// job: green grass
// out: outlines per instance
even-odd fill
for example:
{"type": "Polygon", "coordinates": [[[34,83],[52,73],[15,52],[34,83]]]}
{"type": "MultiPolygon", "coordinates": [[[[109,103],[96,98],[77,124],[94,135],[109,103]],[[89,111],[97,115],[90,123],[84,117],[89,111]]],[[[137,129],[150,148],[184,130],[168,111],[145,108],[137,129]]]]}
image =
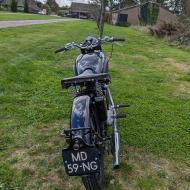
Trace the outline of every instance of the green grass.
{"type": "Polygon", "coordinates": [[[20,13],[16,13],[8,12],[0,11],[0,21],[4,21],[19,20],[43,20],[54,19],[63,18],[58,16],[40,15],[36,14],[20,13]]]}
{"type": "MultiPolygon", "coordinates": [[[[1,115],[0,130],[0,189],[82,189],[79,178],[68,178],[63,169],[60,153],[62,147],[65,143],[59,136],[60,128],[68,126],[68,115],[71,99],[69,93],[61,89],[60,82],[61,78],[72,76],[72,65],[77,54],[78,50],[62,55],[54,55],[54,50],[60,47],[65,43],[75,41],[82,41],[87,34],[96,35],[97,29],[95,23],[87,21],[64,23],[22,27],[11,29],[0,29],[0,111],[1,115]]],[[[108,189],[124,189],[128,187],[132,189],[156,189],[162,186],[171,189],[177,187],[184,189],[189,187],[190,155],[190,83],[188,79],[190,72],[190,51],[171,47],[165,42],[129,28],[109,26],[105,27],[105,34],[125,37],[126,41],[123,46],[115,46],[113,57],[110,64],[110,73],[112,77],[111,89],[116,103],[125,103],[126,99],[131,106],[128,110],[127,128],[120,127],[122,142],[122,169],[113,173],[110,156],[107,159],[107,183],[108,189]],[[161,175],[160,170],[165,177],[161,175]]],[[[105,52],[109,52],[111,45],[105,45],[105,52]]]]}

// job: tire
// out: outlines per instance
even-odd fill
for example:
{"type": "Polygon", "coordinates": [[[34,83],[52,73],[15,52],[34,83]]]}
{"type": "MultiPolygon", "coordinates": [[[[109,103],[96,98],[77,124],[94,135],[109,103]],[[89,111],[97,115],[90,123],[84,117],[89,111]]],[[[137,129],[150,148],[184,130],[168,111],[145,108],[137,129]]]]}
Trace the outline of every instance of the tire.
{"type": "MultiPolygon", "coordinates": [[[[100,155],[100,172],[95,174],[92,174],[85,176],[82,177],[82,181],[86,189],[87,190],[103,190],[104,184],[104,148],[102,147],[97,148],[99,149],[101,157],[100,155]]],[[[104,126],[103,122],[100,122],[96,114],[96,112],[93,112],[93,118],[91,118],[92,122],[91,126],[92,125],[93,125],[100,128],[104,126]]]]}
{"type": "Polygon", "coordinates": [[[86,189],[87,190],[103,190],[104,182],[104,165],[103,154],[101,155],[100,164],[100,172],[96,174],[92,174],[87,176],[82,177],[82,181],[86,189]]]}

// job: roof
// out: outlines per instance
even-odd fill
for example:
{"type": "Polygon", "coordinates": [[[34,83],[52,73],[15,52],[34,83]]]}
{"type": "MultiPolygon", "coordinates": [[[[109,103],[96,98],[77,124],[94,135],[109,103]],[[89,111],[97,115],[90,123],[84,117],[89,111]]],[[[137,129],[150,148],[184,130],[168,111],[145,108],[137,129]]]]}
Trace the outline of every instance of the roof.
{"type": "Polygon", "coordinates": [[[3,0],[0,2],[4,5],[8,5],[11,4],[11,0],[3,0]]]}
{"type": "Polygon", "coordinates": [[[116,12],[124,10],[132,9],[138,7],[139,7],[141,6],[137,4],[137,5],[132,6],[128,7],[125,7],[118,10],[114,10],[113,12],[116,12]]]}
{"type": "Polygon", "coordinates": [[[124,10],[127,10],[132,9],[137,7],[141,8],[140,7],[148,3],[150,3],[155,4],[164,9],[168,11],[169,12],[173,13],[174,15],[174,12],[170,10],[166,7],[158,3],[150,1],[140,4],[138,4],[133,6],[122,8],[123,9],[113,11],[113,13],[124,10]]]}
{"type": "Polygon", "coordinates": [[[35,11],[35,10],[38,11],[41,9],[37,6],[37,4],[35,0],[29,0],[29,9],[35,11]]]}
{"type": "Polygon", "coordinates": [[[97,5],[93,4],[80,3],[72,2],[71,7],[71,12],[89,12],[93,10],[95,9],[93,8],[97,8],[97,5]]]}

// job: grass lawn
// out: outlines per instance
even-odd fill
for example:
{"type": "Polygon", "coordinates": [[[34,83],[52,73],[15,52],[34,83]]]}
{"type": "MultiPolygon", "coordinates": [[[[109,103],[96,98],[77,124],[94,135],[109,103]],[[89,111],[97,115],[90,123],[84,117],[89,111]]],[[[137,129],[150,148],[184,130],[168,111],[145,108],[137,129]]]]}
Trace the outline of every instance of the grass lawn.
{"type": "Polygon", "coordinates": [[[19,13],[15,13],[9,12],[0,11],[0,21],[4,21],[19,20],[43,20],[54,19],[63,18],[59,16],[40,15],[38,14],[19,13]]]}
{"type": "MultiPolygon", "coordinates": [[[[63,127],[67,127],[69,122],[68,113],[71,97],[68,92],[62,90],[60,84],[61,78],[72,76],[72,65],[78,50],[62,55],[55,55],[53,51],[67,42],[80,41],[87,35],[96,35],[96,27],[95,23],[88,21],[68,23],[57,23],[45,25],[31,26],[0,30],[0,115],[0,189],[26,189],[61,190],[65,189],[76,190],[83,189],[78,178],[68,178],[64,172],[61,156],[61,149],[65,143],[59,136],[60,131],[63,127]]],[[[126,99],[131,106],[128,111],[127,127],[120,127],[122,142],[121,170],[112,171],[111,156],[106,157],[106,177],[107,189],[112,190],[156,190],[160,189],[179,190],[190,190],[190,51],[171,47],[165,42],[129,28],[110,26],[106,25],[105,34],[125,37],[126,41],[123,46],[115,46],[114,53],[110,66],[110,73],[112,77],[111,89],[117,103],[125,103],[126,99]]],[[[105,45],[105,52],[109,52],[111,45],[105,45]]]]}

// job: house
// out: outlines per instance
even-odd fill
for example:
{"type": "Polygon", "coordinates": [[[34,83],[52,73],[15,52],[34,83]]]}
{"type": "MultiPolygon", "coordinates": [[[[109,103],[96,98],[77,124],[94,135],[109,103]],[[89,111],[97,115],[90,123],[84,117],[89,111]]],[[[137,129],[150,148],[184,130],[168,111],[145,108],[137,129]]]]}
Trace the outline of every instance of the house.
{"type": "Polygon", "coordinates": [[[95,19],[96,17],[96,13],[97,15],[98,9],[99,7],[96,5],[92,4],[80,3],[72,2],[71,7],[70,14],[71,12],[72,17],[79,18],[91,18],[95,19]]]}
{"type": "Polygon", "coordinates": [[[134,25],[159,25],[163,23],[173,23],[177,21],[177,17],[174,13],[170,11],[166,8],[157,3],[150,2],[146,2],[146,3],[139,5],[128,7],[118,10],[112,12],[112,23],[114,24],[118,24],[122,23],[134,25]]]}
{"type": "MultiPolygon", "coordinates": [[[[28,0],[28,9],[30,10],[27,10],[31,13],[37,13],[41,10],[40,9],[37,5],[35,1],[36,0],[28,0]]],[[[17,0],[17,10],[22,12],[23,10],[24,12],[24,8],[25,0],[17,0]]],[[[1,6],[6,7],[4,8],[10,9],[11,5],[11,0],[2,0],[1,6]]]]}
{"type": "Polygon", "coordinates": [[[2,6],[3,0],[0,0],[0,9],[2,6]]]}
{"type": "Polygon", "coordinates": [[[135,5],[135,6],[128,7],[118,10],[112,12],[112,23],[114,24],[118,24],[120,22],[124,22],[129,23],[133,25],[138,25],[140,24],[139,15],[140,7],[139,5],[135,5]]]}

